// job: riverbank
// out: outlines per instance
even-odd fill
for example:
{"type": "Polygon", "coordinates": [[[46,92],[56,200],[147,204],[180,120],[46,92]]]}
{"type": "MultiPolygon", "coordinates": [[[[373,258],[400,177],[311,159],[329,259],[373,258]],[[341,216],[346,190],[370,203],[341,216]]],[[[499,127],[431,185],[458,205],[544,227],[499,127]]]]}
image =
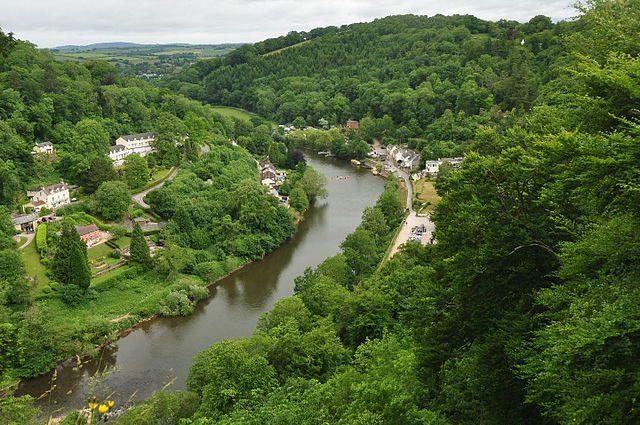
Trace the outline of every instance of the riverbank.
{"type": "MultiPolygon", "coordinates": [[[[244,264],[242,268],[228,272],[211,282],[209,298],[197,304],[193,314],[183,317],[155,317],[140,324],[136,323],[157,313],[153,310],[146,315],[130,316],[115,324],[123,335],[118,339],[109,341],[100,352],[87,359],[79,371],[73,361],[57,368],[56,390],[51,394],[52,409],[83,407],[87,395],[97,391],[114,392],[118,400],[127,400],[134,394],[138,402],[166,384],[167,373],[175,377],[174,389],[182,389],[194,354],[220,340],[251,335],[260,315],[271,308],[276,301],[293,293],[294,279],[308,267],[314,267],[326,258],[336,254],[343,239],[359,225],[364,208],[374,204],[383,190],[383,181],[362,170],[355,169],[346,163],[310,156],[308,164],[327,177],[346,175],[352,177],[347,180],[327,179],[328,198],[321,200],[308,210],[293,237],[260,261],[244,264]],[[98,388],[93,377],[97,370],[113,371],[101,378],[98,388]]],[[[29,394],[37,397],[50,388],[52,372],[21,383],[17,394],[29,394]]],[[[50,407],[43,399],[41,406],[45,410],[50,407]]],[[[114,313],[110,319],[120,317],[114,313]]]]}

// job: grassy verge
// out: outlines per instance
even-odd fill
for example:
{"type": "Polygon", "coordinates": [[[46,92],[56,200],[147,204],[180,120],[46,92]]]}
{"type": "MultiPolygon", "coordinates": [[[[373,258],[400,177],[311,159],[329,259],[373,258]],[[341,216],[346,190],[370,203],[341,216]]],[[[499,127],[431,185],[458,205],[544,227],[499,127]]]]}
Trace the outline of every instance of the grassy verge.
{"type": "Polygon", "coordinates": [[[146,190],[167,179],[173,171],[174,171],[175,167],[168,169],[164,169],[156,171],[152,176],[152,180],[147,183],[143,188],[139,189],[136,193],[139,193],[146,190]]]}
{"type": "Polygon", "coordinates": [[[437,206],[441,199],[437,194],[433,182],[426,179],[420,179],[420,180],[413,182],[414,194],[413,202],[419,206],[418,213],[432,212],[436,206],[437,206]]]}
{"type": "Polygon", "coordinates": [[[40,257],[36,247],[35,238],[34,238],[31,243],[20,252],[28,275],[34,279],[33,291],[37,294],[43,287],[49,283],[49,279],[46,274],[47,269],[40,261],[40,257]]]}

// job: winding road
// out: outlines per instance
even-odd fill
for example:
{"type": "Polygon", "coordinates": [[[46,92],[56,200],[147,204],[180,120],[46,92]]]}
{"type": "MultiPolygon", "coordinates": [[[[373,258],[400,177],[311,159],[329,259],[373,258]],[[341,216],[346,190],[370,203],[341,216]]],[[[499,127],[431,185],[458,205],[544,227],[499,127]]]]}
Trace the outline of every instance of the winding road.
{"type": "Polygon", "coordinates": [[[179,167],[175,167],[174,169],[167,178],[161,181],[155,185],[143,191],[133,195],[132,198],[133,202],[134,202],[146,209],[151,208],[148,204],[144,202],[144,197],[150,192],[164,185],[168,181],[170,181],[175,178],[179,170],[179,167]]]}

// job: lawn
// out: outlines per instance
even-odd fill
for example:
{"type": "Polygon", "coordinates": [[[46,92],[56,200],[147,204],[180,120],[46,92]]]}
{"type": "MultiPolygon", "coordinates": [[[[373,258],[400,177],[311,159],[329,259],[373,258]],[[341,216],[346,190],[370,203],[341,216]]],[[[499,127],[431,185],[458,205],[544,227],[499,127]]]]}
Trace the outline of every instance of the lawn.
{"type": "MultiPolygon", "coordinates": [[[[104,243],[88,249],[88,257],[91,267],[91,272],[95,273],[105,268],[118,263],[122,260],[120,259],[113,258],[108,255],[114,250],[105,243],[104,243]],[[107,266],[97,267],[93,264],[99,264],[104,262],[107,266]]],[[[130,242],[130,238],[127,237],[123,237],[114,242],[122,249],[129,246],[130,242]]]]}
{"type": "Polygon", "coordinates": [[[241,109],[232,107],[222,106],[213,106],[214,111],[225,117],[233,117],[244,120],[249,121],[252,117],[256,115],[248,111],[241,109]]]}
{"type": "Polygon", "coordinates": [[[441,198],[437,195],[433,182],[426,179],[420,179],[420,180],[413,182],[414,190],[414,203],[422,205],[418,212],[431,212],[440,201],[441,198]]]}
{"type": "Polygon", "coordinates": [[[33,278],[35,282],[33,288],[35,292],[39,293],[43,286],[47,285],[49,283],[49,279],[46,274],[47,269],[40,261],[40,257],[36,247],[35,237],[32,242],[20,252],[27,271],[27,275],[33,278]]]}

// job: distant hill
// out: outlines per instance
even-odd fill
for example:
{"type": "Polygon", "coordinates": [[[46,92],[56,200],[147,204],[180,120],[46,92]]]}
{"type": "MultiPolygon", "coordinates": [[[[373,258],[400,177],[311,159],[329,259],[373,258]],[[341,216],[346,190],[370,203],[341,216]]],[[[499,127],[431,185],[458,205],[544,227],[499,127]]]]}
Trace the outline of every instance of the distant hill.
{"type": "Polygon", "coordinates": [[[100,43],[96,43],[85,45],[69,45],[57,46],[51,49],[54,50],[64,50],[87,49],[106,49],[121,48],[125,48],[146,47],[152,45],[147,45],[138,43],[128,42],[102,42],[100,43]]]}
{"type": "Polygon", "coordinates": [[[182,47],[205,46],[214,46],[220,48],[235,48],[240,46],[245,43],[233,43],[211,44],[193,44],[187,43],[145,44],[129,42],[103,42],[99,43],[95,43],[86,45],[69,45],[57,46],[51,49],[59,51],[68,50],[117,49],[143,48],[158,47],[182,47]]]}

